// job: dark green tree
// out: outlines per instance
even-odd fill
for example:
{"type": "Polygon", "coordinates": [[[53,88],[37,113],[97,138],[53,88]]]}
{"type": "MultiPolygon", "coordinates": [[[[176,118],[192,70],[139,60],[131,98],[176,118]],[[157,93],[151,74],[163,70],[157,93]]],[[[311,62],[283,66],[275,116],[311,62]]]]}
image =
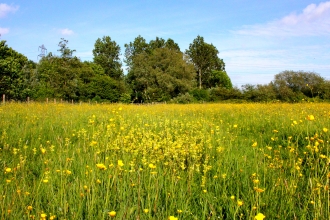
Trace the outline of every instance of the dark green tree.
{"type": "Polygon", "coordinates": [[[94,58],[94,62],[104,68],[105,74],[111,77],[116,80],[121,80],[123,76],[122,64],[120,60],[120,46],[108,36],[104,36],[102,39],[98,38],[95,43],[94,46],[93,52],[94,58]]]}
{"type": "Polygon", "coordinates": [[[166,48],[156,48],[151,54],[143,53],[134,56],[132,62],[132,66],[127,76],[128,82],[131,86],[137,101],[151,102],[160,101],[167,101],[175,97],[180,94],[184,94],[190,90],[195,86],[194,79],[194,72],[195,74],[194,66],[187,61],[182,53],[166,48]]]}
{"type": "Polygon", "coordinates": [[[26,89],[25,78],[26,77],[25,72],[31,71],[26,68],[29,68],[29,62],[27,58],[23,55],[17,52],[10,47],[7,46],[6,41],[0,41],[0,95],[5,94],[7,99],[12,99],[21,100],[25,99],[27,94],[23,91],[26,89]]]}
{"type": "Polygon", "coordinates": [[[171,50],[174,50],[180,52],[180,48],[178,44],[174,42],[174,39],[173,41],[170,37],[165,43],[165,47],[171,50]]]}
{"type": "Polygon", "coordinates": [[[166,44],[166,41],[162,38],[156,37],[156,39],[155,40],[151,40],[149,43],[149,46],[151,51],[154,50],[158,48],[164,48],[166,44]]]}
{"type": "Polygon", "coordinates": [[[201,90],[203,81],[207,81],[206,77],[210,74],[206,74],[214,70],[226,71],[225,70],[225,65],[223,61],[223,60],[218,57],[218,53],[219,53],[215,46],[212,45],[204,42],[204,38],[200,36],[197,36],[197,38],[193,40],[193,43],[191,43],[188,50],[186,50],[186,54],[189,56],[190,60],[194,65],[196,69],[199,87],[201,90]]]}

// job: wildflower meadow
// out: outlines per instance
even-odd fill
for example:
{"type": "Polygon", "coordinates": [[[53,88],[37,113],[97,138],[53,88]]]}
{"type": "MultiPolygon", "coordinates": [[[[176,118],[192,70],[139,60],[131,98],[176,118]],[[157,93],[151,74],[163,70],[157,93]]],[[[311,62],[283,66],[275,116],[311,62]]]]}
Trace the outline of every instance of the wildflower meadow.
{"type": "Polygon", "coordinates": [[[330,219],[329,170],[330,157],[329,152],[330,104],[316,103],[284,104],[196,104],[182,105],[174,104],[142,105],[99,104],[7,103],[0,106],[0,219],[171,219],[194,219],[198,220],[215,219],[330,219]]]}

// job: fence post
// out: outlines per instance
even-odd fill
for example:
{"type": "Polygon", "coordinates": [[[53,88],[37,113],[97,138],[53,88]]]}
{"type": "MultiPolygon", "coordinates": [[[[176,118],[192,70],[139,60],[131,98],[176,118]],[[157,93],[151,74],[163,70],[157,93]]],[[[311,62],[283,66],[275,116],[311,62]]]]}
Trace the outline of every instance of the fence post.
{"type": "Polygon", "coordinates": [[[48,98],[46,98],[46,101],[48,105],[48,98]]]}
{"type": "Polygon", "coordinates": [[[4,105],[5,103],[5,94],[3,94],[3,98],[2,101],[4,105]]]}
{"type": "Polygon", "coordinates": [[[54,98],[54,102],[56,105],[56,98],[54,98]]]}
{"type": "Polygon", "coordinates": [[[29,104],[30,99],[31,98],[27,97],[27,103],[29,104]]]}

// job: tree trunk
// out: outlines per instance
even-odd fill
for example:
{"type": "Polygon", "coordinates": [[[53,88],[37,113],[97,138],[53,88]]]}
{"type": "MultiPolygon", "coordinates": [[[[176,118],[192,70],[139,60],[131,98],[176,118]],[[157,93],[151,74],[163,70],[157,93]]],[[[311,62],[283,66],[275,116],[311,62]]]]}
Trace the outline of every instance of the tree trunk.
{"type": "Polygon", "coordinates": [[[198,70],[199,78],[199,89],[203,88],[202,87],[201,74],[201,69],[198,70]]]}

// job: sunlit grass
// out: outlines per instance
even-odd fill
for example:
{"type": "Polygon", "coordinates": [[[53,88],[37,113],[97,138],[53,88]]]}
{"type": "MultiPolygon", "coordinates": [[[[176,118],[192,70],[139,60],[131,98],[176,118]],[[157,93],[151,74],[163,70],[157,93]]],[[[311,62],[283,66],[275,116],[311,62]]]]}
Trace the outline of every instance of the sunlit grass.
{"type": "Polygon", "coordinates": [[[328,104],[226,104],[160,105],[139,106],[131,105],[47,104],[31,103],[29,104],[10,104],[0,105],[0,193],[0,219],[165,219],[249,219],[260,218],[264,215],[268,219],[329,219],[329,144],[330,112],[328,104]]]}

